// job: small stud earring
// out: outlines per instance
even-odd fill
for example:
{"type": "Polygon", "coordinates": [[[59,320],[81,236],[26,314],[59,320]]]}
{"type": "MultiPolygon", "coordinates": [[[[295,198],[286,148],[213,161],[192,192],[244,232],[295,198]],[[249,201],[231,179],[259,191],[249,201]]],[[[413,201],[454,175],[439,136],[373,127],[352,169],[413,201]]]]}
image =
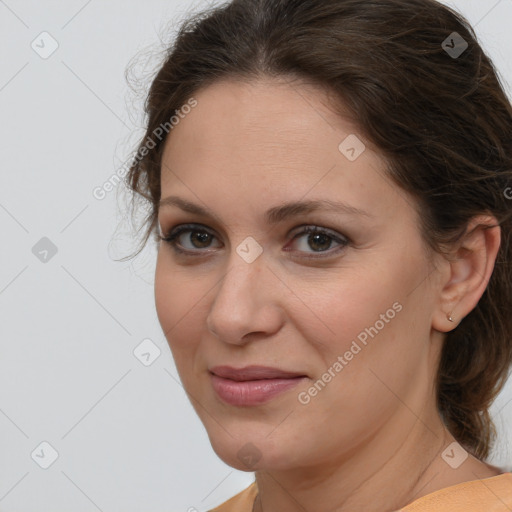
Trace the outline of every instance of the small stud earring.
{"type": "Polygon", "coordinates": [[[451,314],[447,314],[447,318],[450,322],[454,322],[453,317],[452,319],[451,314]]]}

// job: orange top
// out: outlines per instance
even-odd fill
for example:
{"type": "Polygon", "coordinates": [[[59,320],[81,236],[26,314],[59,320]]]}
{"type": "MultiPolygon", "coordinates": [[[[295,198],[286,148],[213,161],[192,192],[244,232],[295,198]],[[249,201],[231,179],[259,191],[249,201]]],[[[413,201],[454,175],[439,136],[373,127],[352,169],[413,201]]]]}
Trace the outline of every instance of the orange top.
{"type": "MultiPolygon", "coordinates": [[[[465,482],[444,488],[419,498],[396,512],[508,512],[512,510],[512,472],[507,472],[493,477],[465,482]]],[[[255,481],[245,489],[209,512],[251,512],[258,491],[255,481]]]]}

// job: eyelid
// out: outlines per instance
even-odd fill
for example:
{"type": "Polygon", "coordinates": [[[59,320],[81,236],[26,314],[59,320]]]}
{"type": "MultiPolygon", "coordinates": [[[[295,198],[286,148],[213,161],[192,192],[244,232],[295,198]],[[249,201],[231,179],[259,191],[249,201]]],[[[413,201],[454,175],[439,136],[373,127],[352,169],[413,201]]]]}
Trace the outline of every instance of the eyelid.
{"type": "Polygon", "coordinates": [[[289,233],[292,235],[298,234],[302,234],[305,229],[310,228],[314,231],[321,232],[329,235],[335,238],[345,238],[348,242],[348,237],[340,233],[333,229],[326,226],[320,226],[319,224],[311,223],[304,223],[296,227],[289,233]]]}

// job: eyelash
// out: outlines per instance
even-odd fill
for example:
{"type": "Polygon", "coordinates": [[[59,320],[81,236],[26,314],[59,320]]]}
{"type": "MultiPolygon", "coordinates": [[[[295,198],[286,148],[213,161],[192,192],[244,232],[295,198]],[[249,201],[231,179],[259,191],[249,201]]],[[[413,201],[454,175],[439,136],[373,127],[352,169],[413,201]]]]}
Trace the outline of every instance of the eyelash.
{"type": "MultiPolygon", "coordinates": [[[[198,230],[199,224],[190,224],[186,225],[182,225],[172,230],[167,234],[161,235],[157,233],[157,239],[166,243],[178,254],[194,256],[192,257],[202,256],[207,250],[198,249],[194,251],[180,249],[176,241],[183,233],[190,232],[197,232],[206,233],[214,237],[216,235],[204,228],[198,230]]],[[[333,251],[319,251],[317,254],[327,253],[327,256],[305,256],[306,259],[317,259],[330,257],[344,250],[351,242],[347,237],[336,235],[330,231],[316,226],[307,226],[304,230],[296,234],[292,239],[293,240],[307,234],[317,234],[324,235],[336,242],[342,245],[333,251]]]]}

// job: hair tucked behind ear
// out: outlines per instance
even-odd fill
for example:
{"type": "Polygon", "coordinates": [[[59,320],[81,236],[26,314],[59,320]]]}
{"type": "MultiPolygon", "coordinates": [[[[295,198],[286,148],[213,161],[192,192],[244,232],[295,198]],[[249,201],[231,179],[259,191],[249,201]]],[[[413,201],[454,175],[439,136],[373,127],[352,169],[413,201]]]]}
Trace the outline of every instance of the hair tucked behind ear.
{"type": "Polygon", "coordinates": [[[467,21],[455,11],[433,0],[236,0],[190,17],[182,26],[151,86],[145,105],[148,124],[126,181],[131,190],[150,202],[145,243],[156,226],[160,193],[160,164],[165,138],[155,144],[153,132],[179,110],[199,89],[225,77],[249,81],[264,77],[288,77],[315,83],[331,93],[341,109],[347,109],[365,137],[380,149],[389,162],[389,176],[417,199],[422,234],[430,250],[440,252],[445,245],[458,240],[473,216],[491,212],[500,222],[502,242],[490,283],[478,304],[445,339],[436,385],[439,412],[453,436],[479,459],[488,457],[496,431],[487,410],[507,379],[512,360],[512,257],[511,234],[512,174],[512,108],[492,63],[483,51],[467,21]],[[448,52],[456,49],[452,33],[457,32],[469,45],[459,56],[448,52]],[[153,149],[142,154],[151,139],[153,149]]]}

